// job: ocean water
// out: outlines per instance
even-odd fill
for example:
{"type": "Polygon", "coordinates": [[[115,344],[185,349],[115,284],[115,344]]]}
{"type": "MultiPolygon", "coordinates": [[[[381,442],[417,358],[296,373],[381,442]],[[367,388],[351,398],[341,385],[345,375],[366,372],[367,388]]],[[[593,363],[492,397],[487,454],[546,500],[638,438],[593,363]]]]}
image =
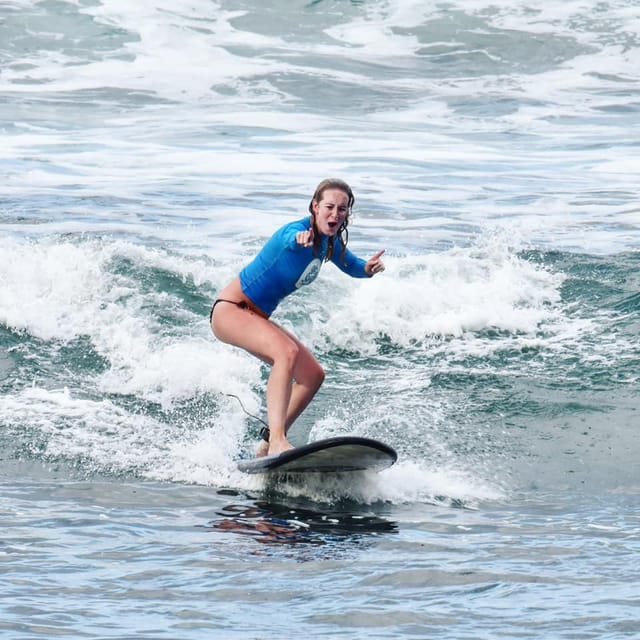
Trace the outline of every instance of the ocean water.
{"type": "Polygon", "coordinates": [[[0,637],[9,639],[400,638],[640,638],[640,204],[640,1],[326,0],[251,2],[244,0],[1,0],[0,5],[0,505],[0,637]],[[327,264],[316,283],[285,300],[274,317],[311,346],[328,373],[324,387],[290,434],[294,444],[332,435],[361,435],[381,439],[398,449],[399,462],[380,474],[269,482],[237,472],[236,460],[252,453],[264,410],[265,367],[244,353],[215,341],[208,326],[208,311],[217,292],[254,254],[278,226],[303,215],[316,184],[327,175],[346,179],[357,194],[349,247],[365,257],[385,247],[386,272],[369,281],[351,280],[327,264]]]}

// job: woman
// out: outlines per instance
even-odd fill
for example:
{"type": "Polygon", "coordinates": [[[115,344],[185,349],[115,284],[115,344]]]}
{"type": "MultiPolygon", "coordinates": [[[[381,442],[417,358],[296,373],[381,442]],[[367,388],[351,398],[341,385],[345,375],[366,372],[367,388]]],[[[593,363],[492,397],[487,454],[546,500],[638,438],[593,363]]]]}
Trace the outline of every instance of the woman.
{"type": "Polygon", "coordinates": [[[286,439],[287,430],[310,402],[320,387],[325,377],[324,370],[308,349],[293,335],[270,319],[272,313],[283,298],[301,286],[308,284],[316,278],[323,262],[330,260],[346,273],[354,277],[370,277],[385,269],[381,259],[384,250],[379,251],[367,261],[357,257],[347,249],[348,225],[354,198],[351,188],[342,180],[326,179],[319,184],[309,205],[310,216],[283,226],[270,239],[254,259],[220,293],[211,310],[211,326],[216,337],[229,344],[243,348],[271,365],[266,394],[268,429],[263,429],[263,441],[256,452],[258,456],[278,454],[293,447],[286,439]]]}

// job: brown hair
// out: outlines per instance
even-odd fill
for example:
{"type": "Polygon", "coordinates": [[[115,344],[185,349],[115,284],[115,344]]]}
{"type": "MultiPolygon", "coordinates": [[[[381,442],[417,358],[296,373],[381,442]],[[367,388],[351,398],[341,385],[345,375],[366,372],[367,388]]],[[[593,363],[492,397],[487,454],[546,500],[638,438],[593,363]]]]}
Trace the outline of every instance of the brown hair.
{"type": "MultiPolygon", "coordinates": [[[[337,233],[341,246],[341,259],[343,262],[348,241],[348,223],[355,200],[352,190],[346,182],[340,179],[334,178],[329,178],[321,181],[317,186],[308,208],[311,215],[314,234],[314,254],[319,255],[320,249],[321,237],[316,225],[315,216],[313,209],[313,203],[321,201],[325,191],[329,189],[337,189],[343,191],[348,197],[347,214],[337,233]]],[[[330,241],[327,249],[327,253],[324,260],[328,261],[332,258],[334,243],[330,241]]]]}

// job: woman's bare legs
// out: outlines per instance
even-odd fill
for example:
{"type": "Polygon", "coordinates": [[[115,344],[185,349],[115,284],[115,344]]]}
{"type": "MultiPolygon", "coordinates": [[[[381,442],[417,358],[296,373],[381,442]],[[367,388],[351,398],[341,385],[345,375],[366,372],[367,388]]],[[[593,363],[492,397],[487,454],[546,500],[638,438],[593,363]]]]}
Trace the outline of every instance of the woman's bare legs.
{"type": "MultiPolygon", "coordinates": [[[[288,400],[285,417],[284,428],[285,437],[290,427],[309,404],[323,383],[325,375],[321,366],[310,352],[297,339],[278,327],[296,343],[299,349],[293,372],[293,376],[288,378],[288,400]]],[[[278,453],[271,445],[273,440],[273,432],[271,428],[270,409],[271,404],[278,405],[277,395],[282,392],[279,385],[271,386],[274,370],[273,365],[267,385],[267,410],[271,434],[269,443],[263,442],[258,446],[257,456],[278,453]]]]}
{"type": "MultiPolygon", "coordinates": [[[[271,321],[253,310],[239,308],[235,304],[220,302],[215,309],[212,320],[212,329],[218,339],[247,350],[272,366],[267,385],[266,396],[270,441],[258,450],[258,454],[276,454],[292,447],[285,437],[289,427],[308,405],[324,380],[324,370],[309,351],[299,340],[271,321]]],[[[220,297],[240,301],[236,291],[227,291],[231,286],[221,292],[220,297]]]]}
{"type": "Polygon", "coordinates": [[[325,371],[312,354],[294,335],[279,327],[287,336],[297,344],[299,349],[293,376],[293,383],[287,411],[285,426],[287,431],[312,400],[324,381],[325,371]]]}

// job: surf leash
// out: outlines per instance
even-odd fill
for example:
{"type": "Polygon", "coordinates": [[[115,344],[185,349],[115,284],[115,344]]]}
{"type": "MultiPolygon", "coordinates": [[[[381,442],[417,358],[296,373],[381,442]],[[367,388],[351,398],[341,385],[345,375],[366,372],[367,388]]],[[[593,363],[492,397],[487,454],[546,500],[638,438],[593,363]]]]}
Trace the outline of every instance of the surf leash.
{"type": "Polygon", "coordinates": [[[251,418],[260,422],[263,426],[260,430],[259,434],[261,438],[267,442],[269,442],[270,431],[267,423],[259,417],[254,415],[247,411],[241,399],[236,395],[228,393],[224,393],[223,395],[236,399],[244,413],[251,418]]]}

